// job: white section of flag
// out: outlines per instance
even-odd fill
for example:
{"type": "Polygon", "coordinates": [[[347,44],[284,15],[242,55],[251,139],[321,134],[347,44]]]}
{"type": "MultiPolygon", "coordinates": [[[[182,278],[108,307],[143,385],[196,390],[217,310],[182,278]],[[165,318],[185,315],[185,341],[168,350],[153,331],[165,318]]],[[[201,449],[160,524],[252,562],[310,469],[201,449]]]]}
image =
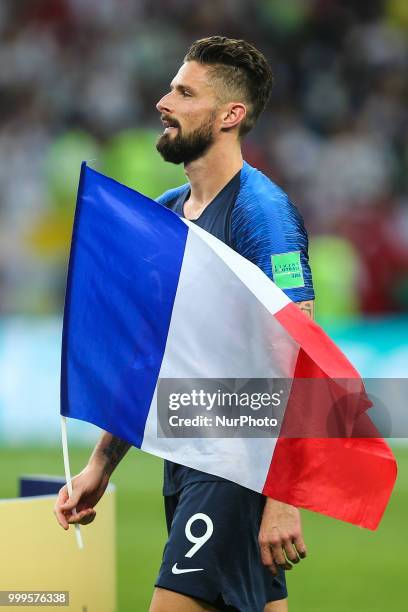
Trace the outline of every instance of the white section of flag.
{"type": "MultiPolygon", "coordinates": [[[[291,302],[261,270],[215,238],[192,224],[188,224],[189,232],[163,360],[159,378],[291,378],[300,348],[272,315],[291,302]]],[[[275,438],[197,438],[157,439],[157,392],[156,388],[146,425],[142,449],[175,462],[217,475],[255,490],[262,491],[271,462],[276,442],[275,438]]]]}

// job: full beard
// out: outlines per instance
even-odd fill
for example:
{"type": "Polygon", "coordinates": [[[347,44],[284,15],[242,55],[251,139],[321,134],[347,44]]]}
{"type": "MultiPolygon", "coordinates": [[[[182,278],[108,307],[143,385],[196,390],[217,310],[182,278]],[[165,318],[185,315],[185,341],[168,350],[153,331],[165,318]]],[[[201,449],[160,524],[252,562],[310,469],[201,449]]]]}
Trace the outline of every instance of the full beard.
{"type": "Polygon", "coordinates": [[[160,136],[156,144],[157,149],[165,161],[177,164],[183,163],[188,164],[202,157],[214,142],[213,129],[213,122],[214,118],[212,114],[208,122],[198,128],[186,136],[181,135],[181,128],[178,126],[178,134],[172,138],[169,134],[165,133],[160,136]]]}

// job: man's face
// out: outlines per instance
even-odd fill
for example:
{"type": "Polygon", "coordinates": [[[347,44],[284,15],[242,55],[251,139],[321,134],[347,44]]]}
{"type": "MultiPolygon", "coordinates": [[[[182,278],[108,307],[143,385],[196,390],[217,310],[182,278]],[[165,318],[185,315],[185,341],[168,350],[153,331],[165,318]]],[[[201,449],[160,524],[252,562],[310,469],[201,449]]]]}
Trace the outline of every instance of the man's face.
{"type": "Polygon", "coordinates": [[[156,107],[160,113],[165,130],[158,140],[156,145],[157,149],[165,160],[176,164],[183,163],[187,164],[200,158],[214,142],[217,105],[215,92],[209,83],[208,68],[196,62],[192,61],[182,65],[171,84],[171,90],[157,103],[156,107]]]}

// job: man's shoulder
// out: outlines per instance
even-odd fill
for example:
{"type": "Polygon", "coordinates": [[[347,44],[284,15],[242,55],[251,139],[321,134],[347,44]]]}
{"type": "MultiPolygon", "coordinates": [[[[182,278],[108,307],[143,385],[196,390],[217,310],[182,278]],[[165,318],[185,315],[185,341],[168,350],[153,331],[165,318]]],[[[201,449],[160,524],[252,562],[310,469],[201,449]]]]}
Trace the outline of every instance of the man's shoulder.
{"type": "Polygon", "coordinates": [[[262,172],[244,161],[242,173],[241,184],[238,205],[259,208],[267,210],[278,205],[283,206],[291,205],[288,196],[283,189],[262,172]]]}
{"type": "Polygon", "coordinates": [[[187,183],[178,187],[170,189],[166,191],[162,194],[156,198],[156,202],[162,205],[167,206],[171,202],[176,199],[189,188],[189,184],[187,183]]]}
{"type": "Polygon", "coordinates": [[[231,222],[233,243],[236,251],[254,263],[294,301],[314,299],[313,285],[308,260],[308,240],[302,217],[285,192],[262,172],[245,163],[243,173],[240,193],[233,211],[231,222]],[[279,277],[279,263],[286,254],[291,254],[292,260],[295,261],[297,277],[290,280],[284,275],[282,284],[279,277]]]}
{"type": "Polygon", "coordinates": [[[241,188],[233,213],[233,222],[235,229],[244,227],[249,222],[252,228],[256,225],[260,226],[264,224],[276,230],[284,225],[286,233],[292,231],[295,227],[304,233],[304,225],[302,215],[283,189],[262,172],[245,162],[242,175],[241,188]]]}
{"type": "Polygon", "coordinates": [[[232,239],[237,251],[244,255],[249,253],[253,254],[265,260],[267,269],[269,265],[270,254],[296,251],[302,251],[307,252],[307,234],[301,214],[288,197],[284,191],[263,173],[245,163],[243,173],[240,194],[236,201],[231,220],[232,239]]]}

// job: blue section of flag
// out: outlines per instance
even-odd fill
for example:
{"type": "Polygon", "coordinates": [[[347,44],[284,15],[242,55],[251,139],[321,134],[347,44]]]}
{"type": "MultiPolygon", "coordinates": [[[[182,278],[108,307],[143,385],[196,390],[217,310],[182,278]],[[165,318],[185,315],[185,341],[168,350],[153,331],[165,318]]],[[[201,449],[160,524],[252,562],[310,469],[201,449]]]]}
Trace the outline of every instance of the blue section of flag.
{"type": "Polygon", "coordinates": [[[133,190],[91,169],[84,162],[81,171],[71,250],[64,317],[61,374],[61,413],[66,416],[91,422],[136,446],[141,446],[147,417],[163,357],[189,228],[173,212],[133,190]]]}

